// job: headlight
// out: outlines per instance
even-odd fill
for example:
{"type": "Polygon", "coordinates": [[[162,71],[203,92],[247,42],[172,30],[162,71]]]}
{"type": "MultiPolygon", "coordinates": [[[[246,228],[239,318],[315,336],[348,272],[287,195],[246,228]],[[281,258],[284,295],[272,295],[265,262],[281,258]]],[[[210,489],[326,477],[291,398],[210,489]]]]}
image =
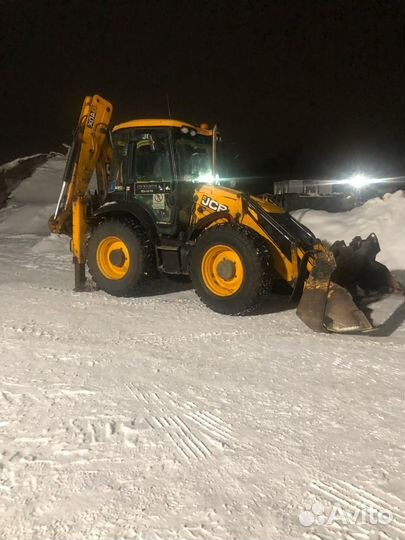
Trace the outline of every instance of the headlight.
{"type": "Polygon", "coordinates": [[[198,182],[204,183],[213,184],[218,182],[218,178],[216,178],[211,174],[213,173],[205,173],[199,175],[196,180],[198,182]]]}

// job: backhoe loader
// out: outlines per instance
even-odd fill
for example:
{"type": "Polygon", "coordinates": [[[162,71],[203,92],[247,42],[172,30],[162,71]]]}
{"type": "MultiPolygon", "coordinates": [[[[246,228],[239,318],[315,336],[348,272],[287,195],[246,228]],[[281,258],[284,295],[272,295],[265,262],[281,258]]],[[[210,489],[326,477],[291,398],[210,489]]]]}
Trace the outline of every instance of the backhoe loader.
{"type": "MultiPolygon", "coordinates": [[[[75,272],[75,288],[80,291],[84,287],[86,262],[97,287],[113,295],[131,295],[145,277],[157,270],[165,274],[189,276],[198,295],[207,306],[217,312],[230,315],[245,314],[252,311],[277,280],[284,280],[291,288],[293,297],[300,300],[296,314],[313,330],[340,332],[367,331],[374,328],[363,312],[358,309],[339,272],[339,252],[355,248],[340,245],[334,253],[328,249],[304,226],[268,198],[255,197],[234,189],[221,187],[217,172],[217,149],[220,134],[215,126],[210,130],[205,123],[198,126],[172,119],[146,119],[129,121],[110,128],[113,107],[108,101],[97,95],[85,98],[68,156],[60,193],[55,212],[48,221],[51,232],[70,234],[75,272]],[[93,193],[90,188],[94,171],[97,177],[97,188],[93,193]]],[[[357,239],[356,249],[361,259],[352,275],[353,287],[361,282],[370,265],[377,264],[374,260],[379,248],[375,234],[365,240],[357,239]]]]}

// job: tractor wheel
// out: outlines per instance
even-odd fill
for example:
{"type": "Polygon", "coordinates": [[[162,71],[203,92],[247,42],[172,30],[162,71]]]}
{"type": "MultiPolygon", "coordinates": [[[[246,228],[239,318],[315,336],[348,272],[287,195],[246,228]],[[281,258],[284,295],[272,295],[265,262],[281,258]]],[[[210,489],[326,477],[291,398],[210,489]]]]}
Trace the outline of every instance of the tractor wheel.
{"type": "Polygon", "coordinates": [[[198,239],[191,254],[190,273],[193,284],[199,297],[208,307],[217,312],[232,315],[240,315],[249,313],[257,306],[262,296],[269,289],[269,254],[260,237],[243,227],[236,225],[227,224],[213,227],[206,230],[198,239]]]}
{"type": "Polygon", "coordinates": [[[88,242],[87,258],[89,270],[97,286],[111,295],[124,296],[132,293],[146,273],[149,260],[148,255],[148,242],[142,228],[130,219],[111,219],[102,222],[95,228],[88,242]]]}

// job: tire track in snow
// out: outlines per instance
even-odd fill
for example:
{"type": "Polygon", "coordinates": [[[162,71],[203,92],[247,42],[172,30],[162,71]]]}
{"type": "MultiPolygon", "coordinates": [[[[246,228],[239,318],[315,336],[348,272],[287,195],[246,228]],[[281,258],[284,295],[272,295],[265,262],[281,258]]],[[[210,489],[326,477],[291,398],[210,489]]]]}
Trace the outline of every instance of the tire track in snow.
{"type": "MultiPolygon", "coordinates": [[[[220,332],[214,331],[195,334],[172,336],[174,335],[166,336],[159,334],[150,334],[139,336],[126,336],[121,334],[119,338],[110,335],[107,337],[103,334],[96,333],[82,327],[75,328],[76,334],[80,334],[80,340],[89,343],[98,344],[108,342],[109,347],[116,346],[122,349],[143,345],[149,347],[156,347],[161,349],[183,344],[187,345],[198,342],[204,343],[216,341],[225,342],[236,341],[241,338],[246,339],[254,339],[249,332],[242,330],[238,331],[234,330],[227,332],[220,332]]],[[[23,341],[31,340],[33,338],[50,342],[71,343],[71,330],[68,334],[65,328],[60,325],[56,326],[49,323],[40,323],[34,320],[30,320],[23,324],[11,320],[3,323],[3,331],[6,337],[10,339],[17,339],[23,341]]],[[[83,309],[87,308],[87,304],[82,302],[79,307],[83,309]]]]}
{"type": "Polygon", "coordinates": [[[189,464],[193,460],[208,459],[213,453],[207,444],[202,439],[199,434],[190,428],[178,414],[172,416],[153,416],[145,419],[151,428],[155,430],[162,430],[171,440],[181,457],[184,457],[189,464]]]}
{"type": "Polygon", "coordinates": [[[191,462],[193,460],[198,460],[205,459],[212,453],[208,450],[206,453],[201,447],[205,446],[203,443],[199,444],[199,439],[187,428],[188,432],[182,428],[176,429],[175,423],[174,419],[170,419],[169,422],[174,424],[174,430],[173,428],[168,431],[166,431],[173,442],[176,450],[178,450],[181,455],[185,456],[187,462],[191,462]]]}
{"type": "Polygon", "coordinates": [[[236,440],[230,427],[218,417],[207,411],[202,411],[196,410],[196,411],[185,414],[185,417],[189,419],[197,425],[209,438],[217,443],[222,447],[230,440],[236,440]]]}
{"type": "MultiPolygon", "coordinates": [[[[312,483],[309,490],[316,495],[321,502],[329,503],[330,506],[337,505],[344,511],[352,515],[366,511],[381,512],[390,512],[393,517],[392,522],[386,525],[380,524],[374,525],[370,523],[356,523],[347,525],[343,528],[338,520],[331,525],[325,527],[319,530],[321,534],[320,538],[342,538],[342,529],[349,529],[344,535],[347,538],[366,540],[373,540],[376,536],[376,528],[381,532],[380,538],[401,540],[405,538],[405,519],[403,509],[395,503],[389,501],[389,496],[385,493],[374,493],[352,483],[345,481],[330,478],[327,482],[319,480],[312,483]]],[[[373,491],[379,491],[375,487],[373,491]]]]}
{"type": "Polygon", "coordinates": [[[171,441],[179,455],[187,461],[198,460],[212,458],[215,450],[223,450],[230,440],[236,440],[230,427],[221,419],[208,411],[200,410],[197,405],[189,401],[180,402],[175,394],[157,386],[153,386],[147,390],[143,389],[132,383],[128,383],[126,386],[130,394],[143,411],[146,423],[154,430],[162,430],[171,441]]]}
{"type": "Polygon", "coordinates": [[[211,451],[201,438],[196,435],[182,419],[180,416],[174,416],[169,418],[169,421],[176,430],[179,436],[186,444],[190,448],[194,448],[197,455],[204,459],[209,457],[212,453],[211,451]]]}

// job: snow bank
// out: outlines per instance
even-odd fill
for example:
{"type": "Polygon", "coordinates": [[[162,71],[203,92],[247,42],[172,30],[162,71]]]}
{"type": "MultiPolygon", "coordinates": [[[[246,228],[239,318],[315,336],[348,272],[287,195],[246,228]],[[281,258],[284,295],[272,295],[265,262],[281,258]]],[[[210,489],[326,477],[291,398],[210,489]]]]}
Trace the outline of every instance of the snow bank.
{"type": "Polygon", "coordinates": [[[51,158],[45,163],[37,168],[32,176],[21,182],[13,192],[8,202],[8,206],[0,212],[0,233],[19,235],[22,234],[49,235],[48,223],[48,219],[54,210],[59,194],[61,185],[61,181],[66,160],[63,156],[58,155],[51,158]]]}
{"type": "Polygon", "coordinates": [[[331,243],[337,240],[343,240],[347,243],[355,236],[359,235],[364,238],[374,232],[379,239],[381,250],[377,257],[379,261],[386,265],[392,270],[400,270],[405,269],[405,191],[398,191],[392,194],[386,193],[383,198],[374,198],[348,212],[336,213],[304,209],[295,211],[291,213],[294,217],[312,230],[316,236],[323,240],[331,243]]]}
{"type": "Polygon", "coordinates": [[[0,173],[5,172],[11,170],[15,168],[22,163],[31,159],[43,156],[43,154],[42,153],[39,153],[28,156],[21,157],[6,163],[0,165],[0,173]]]}

